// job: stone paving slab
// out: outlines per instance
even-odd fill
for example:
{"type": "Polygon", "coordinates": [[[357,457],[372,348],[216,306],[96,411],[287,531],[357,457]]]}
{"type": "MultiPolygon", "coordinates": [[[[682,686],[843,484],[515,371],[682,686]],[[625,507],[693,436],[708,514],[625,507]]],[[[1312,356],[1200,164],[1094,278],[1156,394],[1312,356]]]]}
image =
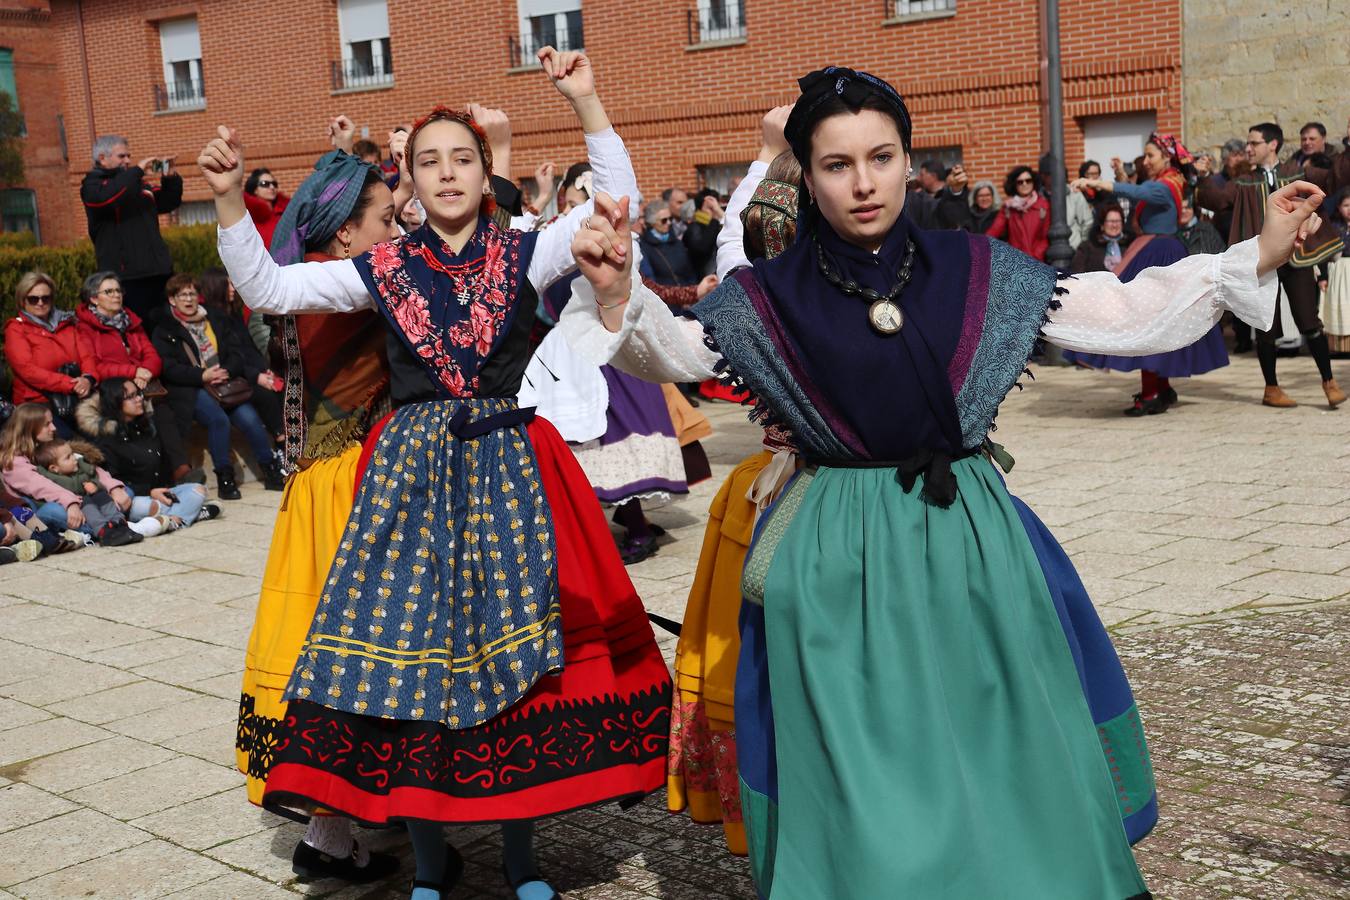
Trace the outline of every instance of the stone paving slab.
{"type": "MultiPolygon", "coordinates": [[[[1072,554],[1105,622],[1113,629],[1143,710],[1160,782],[1163,822],[1135,851],[1153,890],[1161,899],[1350,897],[1350,598],[1350,411],[1326,412],[1310,361],[1282,360],[1286,389],[1306,405],[1283,412],[1258,406],[1260,379],[1254,361],[1238,357],[1228,369],[1176,385],[1183,403],[1165,415],[1135,421],[1119,415],[1136,383],[1128,376],[1046,368],[1004,404],[996,436],[1018,458],[1008,485],[1034,508],[1072,554]]],[[[240,669],[277,497],[251,484],[222,520],[118,550],[92,550],[0,569],[0,897],[93,897],[274,898],[300,895],[357,900],[404,897],[412,863],[401,831],[368,832],[368,843],[403,855],[403,872],[383,885],[296,882],[288,860],[302,829],[249,806],[232,760],[240,669]]],[[[719,829],[668,814],[659,795],[630,811],[586,810],[541,824],[541,863],[568,897],[595,900],[750,898],[754,894],[745,862],[726,854],[719,829]]],[[[706,443],[715,478],[650,516],[671,533],[659,554],[629,571],[650,610],[679,620],[699,552],[708,503],[728,470],[758,445],[738,406],[704,405],[718,433],[706,443]]],[[[494,828],[454,830],[469,863],[458,898],[503,898],[494,828]]],[[[676,639],[657,634],[669,660],[676,639]]]]}

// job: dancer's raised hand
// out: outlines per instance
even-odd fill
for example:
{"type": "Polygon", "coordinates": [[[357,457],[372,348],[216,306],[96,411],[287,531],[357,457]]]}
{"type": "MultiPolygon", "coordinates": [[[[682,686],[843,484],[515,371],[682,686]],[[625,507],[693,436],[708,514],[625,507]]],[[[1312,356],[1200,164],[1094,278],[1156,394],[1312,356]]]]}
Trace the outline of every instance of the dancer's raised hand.
{"type": "Polygon", "coordinates": [[[583,51],[559,51],[549,45],[539,49],[537,57],[556,88],[567,98],[574,101],[580,98],[595,94],[594,70],[589,59],[583,51]]]}
{"type": "Polygon", "coordinates": [[[198,165],[215,195],[223,196],[243,189],[244,171],[242,145],[237,131],[221,124],[217,129],[217,136],[205,146],[198,158],[198,165]]]}
{"type": "Polygon", "coordinates": [[[614,308],[627,301],[630,288],[632,249],[632,235],[629,219],[629,199],[626,195],[616,200],[600,191],[594,199],[594,212],[583,221],[581,228],[573,238],[572,251],[582,274],[594,288],[597,302],[604,308],[614,308]]]}
{"type": "Polygon", "coordinates": [[[1258,239],[1260,254],[1257,273],[1262,276],[1287,262],[1294,252],[1302,248],[1304,241],[1321,227],[1321,220],[1316,212],[1326,198],[1324,192],[1313,183],[1300,180],[1289,183],[1268,197],[1263,227],[1258,239]]]}
{"type": "Polygon", "coordinates": [[[328,136],[333,147],[347,153],[352,153],[354,147],[356,127],[354,122],[345,115],[340,114],[330,119],[328,126],[328,136]]]}

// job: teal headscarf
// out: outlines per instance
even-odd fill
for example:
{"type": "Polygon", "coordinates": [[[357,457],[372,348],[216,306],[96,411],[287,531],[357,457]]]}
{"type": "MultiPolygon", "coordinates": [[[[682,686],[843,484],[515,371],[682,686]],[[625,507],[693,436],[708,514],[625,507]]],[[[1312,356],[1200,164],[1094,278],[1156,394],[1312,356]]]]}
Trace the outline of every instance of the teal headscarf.
{"type": "Polygon", "coordinates": [[[280,266],[302,261],[307,246],[325,246],[349,218],[358,201],[369,172],[377,170],[357,157],[339,150],[333,150],[321,157],[314,166],[315,171],[301,185],[294,194],[275,229],[270,253],[280,266]]]}

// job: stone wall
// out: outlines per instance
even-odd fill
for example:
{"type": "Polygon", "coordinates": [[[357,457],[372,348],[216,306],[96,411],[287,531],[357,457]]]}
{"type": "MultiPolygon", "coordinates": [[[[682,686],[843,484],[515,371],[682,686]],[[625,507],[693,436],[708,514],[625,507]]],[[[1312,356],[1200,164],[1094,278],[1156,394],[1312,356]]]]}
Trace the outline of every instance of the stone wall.
{"type": "Polygon", "coordinates": [[[1184,20],[1183,53],[1184,134],[1190,149],[1211,148],[1236,135],[1244,138],[1250,125],[1270,119],[1284,127],[1291,151],[1297,147],[1298,129],[1306,122],[1319,121],[1327,125],[1329,141],[1339,144],[1350,116],[1350,94],[1346,90],[1346,72],[1350,70],[1350,4],[1343,0],[1282,0],[1273,4],[1265,0],[1183,0],[1184,20]]]}

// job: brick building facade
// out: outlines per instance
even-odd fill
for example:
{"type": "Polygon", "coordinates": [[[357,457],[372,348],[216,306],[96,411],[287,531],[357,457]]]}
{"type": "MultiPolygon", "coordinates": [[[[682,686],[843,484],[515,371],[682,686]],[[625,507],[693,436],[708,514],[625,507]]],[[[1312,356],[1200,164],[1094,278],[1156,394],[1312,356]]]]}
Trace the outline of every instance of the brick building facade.
{"type": "MultiPolygon", "coordinates": [[[[789,0],[498,0],[471,7],[397,0],[300,0],[284,5],[256,0],[51,0],[48,25],[69,158],[65,192],[38,190],[45,240],[71,240],[83,234],[76,189],[95,133],[127,135],[135,157],[174,153],[185,171],[188,201],[205,201],[205,187],[190,162],[220,122],[239,128],[250,165],[269,165],[292,190],[324,148],[325,117],[345,112],[380,142],[390,127],[444,101],[456,105],[472,100],[507,109],[514,123],[513,175],[524,178],[545,158],[564,166],[583,157],[583,144],[567,106],[535,67],[518,65],[532,43],[550,39],[582,40],[597,69],[600,93],[634,160],[643,193],[650,198],[669,185],[724,180],[756,155],[762,112],[795,96],[795,78],[822,64],[839,63],[869,70],[896,83],[914,110],[916,156],[961,157],[973,175],[998,178],[1015,162],[1035,162],[1042,152],[1038,0],[842,0],[822,5],[789,0]]],[[[1181,127],[1181,0],[1074,0],[1062,4],[1067,156],[1074,167],[1088,148],[1131,144],[1149,121],[1171,131],[1181,127]],[[1122,40],[1120,26],[1149,21],[1122,40]]],[[[8,21],[0,21],[0,47],[20,43],[8,21]]]]}

